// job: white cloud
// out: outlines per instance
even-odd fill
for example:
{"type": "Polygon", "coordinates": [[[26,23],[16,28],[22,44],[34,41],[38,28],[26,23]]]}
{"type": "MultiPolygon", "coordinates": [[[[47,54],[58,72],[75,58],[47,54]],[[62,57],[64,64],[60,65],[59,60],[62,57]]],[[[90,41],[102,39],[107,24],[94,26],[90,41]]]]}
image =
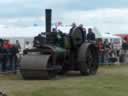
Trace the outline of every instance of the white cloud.
{"type": "Polygon", "coordinates": [[[0,30],[0,37],[33,37],[40,33],[40,31],[41,33],[43,29],[44,31],[44,27],[23,27],[25,28],[17,27],[1,27],[0,30]]]}
{"type": "Polygon", "coordinates": [[[128,8],[116,9],[110,8],[106,8],[104,9],[89,10],[87,11],[76,11],[68,12],[67,14],[67,12],[63,14],[63,22],[66,23],[77,22],[77,24],[80,24],[81,23],[85,25],[89,25],[99,27],[97,28],[103,32],[121,33],[128,33],[128,8]]]}
{"type": "MultiPolygon", "coordinates": [[[[114,8],[107,8],[103,9],[100,9],[84,11],[66,11],[62,14],[53,14],[53,21],[62,21],[64,25],[68,25],[75,21],[78,24],[82,23],[83,24],[89,26],[93,26],[97,27],[100,32],[104,32],[119,33],[128,33],[128,8],[112,9],[114,8]]],[[[13,25],[13,29],[11,29],[13,31],[17,32],[19,34],[18,32],[23,33],[23,35],[25,31],[25,30],[30,31],[32,30],[30,33],[31,34],[33,34],[32,32],[38,32],[43,31],[45,31],[43,26],[41,24],[39,27],[41,30],[35,28],[34,31],[33,30],[33,29],[34,28],[30,26],[34,23],[40,23],[45,24],[45,18],[44,16],[41,16],[37,17],[31,17],[15,18],[7,19],[2,21],[2,19],[0,19],[0,22],[2,22],[6,21],[7,23],[2,25],[1,23],[1,26],[8,24],[9,27],[7,28],[6,26],[2,27],[7,29],[5,30],[0,30],[1,31],[10,31],[10,26],[11,27],[10,25],[13,25]],[[26,28],[18,28],[18,31],[17,28],[14,28],[14,26],[21,25],[25,25],[25,24],[29,26],[29,30],[26,28]]],[[[28,33],[25,33],[28,37],[29,34],[28,33]]],[[[4,34],[3,32],[2,34],[4,34]]],[[[54,13],[54,10],[53,11],[54,13]]]]}
{"type": "Polygon", "coordinates": [[[103,20],[104,23],[105,19],[109,20],[109,19],[113,21],[114,18],[114,22],[115,21],[119,21],[120,20],[115,20],[115,19],[119,19],[120,18],[122,22],[122,18],[125,22],[127,17],[128,19],[128,8],[124,9],[125,8],[119,9],[107,8],[105,9],[98,9],[94,10],[82,11],[76,11],[68,12],[67,14],[67,12],[63,14],[66,19],[68,18],[69,21],[69,19],[74,20],[78,20],[79,22],[83,22],[83,20],[91,21],[89,20],[94,18],[99,20],[103,20]]]}
{"type": "MultiPolygon", "coordinates": [[[[128,1],[126,0],[119,0],[115,1],[109,0],[83,0],[85,1],[77,0],[53,0],[55,1],[49,0],[0,0],[0,31],[4,32],[2,33],[3,34],[6,32],[13,32],[13,31],[22,33],[23,31],[23,34],[25,30],[29,31],[33,30],[32,24],[33,25],[35,23],[39,24],[41,30],[41,28],[42,28],[44,32],[44,26],[43,28],[41,27],[45,24],[44,9],[47,8],[52,8],[53,10],[53,23],[57,21],[61,21],[64,23],[62,24],[68,25],[75,21],[75,22],[79,24],[81,23],[85,25],[87,25],[96,26],[101,32],[124,33],[128,33],[128,8],[123,8],[126,7],[127,7],[128,1]],[[29,30],[26,28],[29,27],[29,30]],[[19,28],[20,26],[23,28],[19,28]],[[94,10],[89,10],[92,9],[94,10]],[[2,31],[1,29],[2,27],[2,31]]],[[[35,29],[34,29],[35,32],[37,30],[35,29]]]]}
{"type": "Polygon", "coordinates": [[[1,18],[8,17],[6,18],[13,17],[19,17],[34,16],[40,16],[43,12],[43,10],[47,8],[51,8],[57,11],[54,12],[59,13],[63,11],[61,10],[65,10],[66,4],[70,3],[72,0],[71,1],[67,0],[54,0],[54,2],[50,0],[0,0],[0,16],[1,18]]]}
{"type": "Polygon", "coordinates": [[[45,20],[44,16],[37,16],[33,17],[24,17],[10,18],[0,18],[0,24],[2,25],[11,26],[15,26],[24,27],[31,26],[35,24],[42,25],[44,25],[45,21],[45,20]]]}
{"type": "Polygon", "coordinates": [[[14,2],[16,0],[0,0],[0,3],[4,3],[5,4],[14,2]]]}

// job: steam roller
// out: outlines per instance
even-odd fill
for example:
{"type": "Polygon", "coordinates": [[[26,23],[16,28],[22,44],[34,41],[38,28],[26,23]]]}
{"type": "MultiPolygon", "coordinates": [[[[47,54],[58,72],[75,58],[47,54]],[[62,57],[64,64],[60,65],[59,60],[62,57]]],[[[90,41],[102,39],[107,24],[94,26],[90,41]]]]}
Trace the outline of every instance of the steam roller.
{"type": "Polygon", "coordinates": [[[81,75],[91,75],[96,74],[98,67],[98,51],[96,45],[96,43],[92,41],[93,42],[86,41],[85,37],[85,33],[82,31],[77,27],[76,27],[70,35],[60,32],[51,32],[51,9],[46,9],[46,32],[41,33],[34,37],[33,44],[33,48],[29,49],[25,49],[23,53],[24,53],[22,59],[20,63],[20,70],[21,74],[24,79],[51,79],[56,77],[56,75],[61,74],[61,75],[64,74],[69,71],[80,71],[81,75]]]}
{"type": "Polygon", "coordinates": [[[50,79],[56,76],[57,72],[61,69],[60,62],[61,64],[63,63],[65,50],[57,48],[58,47],[53,47],[48,45],[44,45],[42,48],[28,49],[23,51],[25,52],[20,64],[21,65],[20,69],[23,77],[25,79],[50,79]]]}

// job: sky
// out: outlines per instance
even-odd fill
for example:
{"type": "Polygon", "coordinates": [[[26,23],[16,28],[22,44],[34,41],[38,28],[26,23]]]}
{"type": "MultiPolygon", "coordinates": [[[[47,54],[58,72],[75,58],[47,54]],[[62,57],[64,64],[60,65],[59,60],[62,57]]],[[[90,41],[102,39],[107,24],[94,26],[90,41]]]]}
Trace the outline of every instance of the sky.
{"type": "Polygon", "coordinates": [[[52,23],[54,23],[60,21],[64,24],[62,25],[69,25],[73,22],[76,22],[79,26],[79,24],[83,24],[86,26],[93,26],[97,27],[100,32],[109,32],[114,34],[119,33],[128,33],[128,0],[0,0],[0,30],[1,34],[5,35],[5,33],[10,32],[9,34],[11,35],[11,32],[15,32],[14,35],[20,34],[20,33],[25,35],[29,33],[25,32],[26,31],[36,31],[36,27],[32,25],[36,24],[38,25],[37,30],[38,31],[44,31],[45,20],[44,18],[45,14],[45,9],[47,8],[51,8],[53,12],[52,17],[52,23]]]}

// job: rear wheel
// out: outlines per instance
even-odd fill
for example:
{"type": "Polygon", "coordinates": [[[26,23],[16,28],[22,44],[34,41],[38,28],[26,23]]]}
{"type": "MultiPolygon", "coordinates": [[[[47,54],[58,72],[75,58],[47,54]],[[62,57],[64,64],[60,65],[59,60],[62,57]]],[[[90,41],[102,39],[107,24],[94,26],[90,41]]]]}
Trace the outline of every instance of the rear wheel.
{"type": "Polygon", "coordinates": [[[94,46],[87,46],[85,43],[84,46],[82,46],[81,50],[79,51],[81,51],[79,55],[80,57],[81,58],[83,59],[80,61],[80,73],[83,75],[92,75],[96,74],[98,66],[98,55],[94,46]]]}

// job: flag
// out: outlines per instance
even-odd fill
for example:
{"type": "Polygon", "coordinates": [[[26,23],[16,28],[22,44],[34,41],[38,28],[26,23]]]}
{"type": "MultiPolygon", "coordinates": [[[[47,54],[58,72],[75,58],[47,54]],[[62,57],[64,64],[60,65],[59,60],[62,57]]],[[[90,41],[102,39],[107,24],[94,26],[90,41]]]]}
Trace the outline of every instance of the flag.
{"type": "Polygon", "coordinates": [[[57,27],[62,26],[62,22],[61,21],[57,21],[59,22],[56,22],[55,26],[57,27]]]}

